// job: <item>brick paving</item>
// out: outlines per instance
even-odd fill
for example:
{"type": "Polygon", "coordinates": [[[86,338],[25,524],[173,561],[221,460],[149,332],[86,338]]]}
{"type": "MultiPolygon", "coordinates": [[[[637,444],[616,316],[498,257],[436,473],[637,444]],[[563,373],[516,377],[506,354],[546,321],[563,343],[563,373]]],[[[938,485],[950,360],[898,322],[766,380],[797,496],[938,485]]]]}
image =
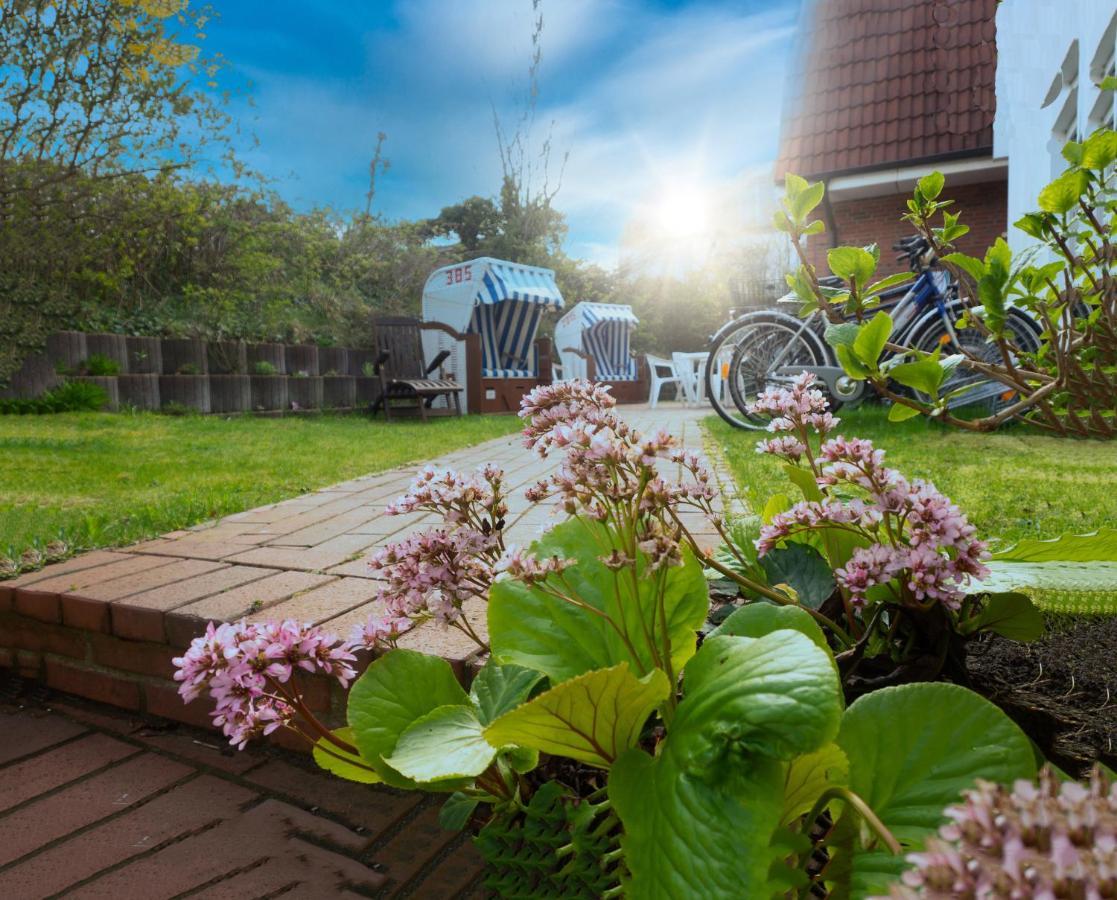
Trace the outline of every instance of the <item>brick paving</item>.
{"type": "MultiPolygon", "coordinates": [[[[0,705],[0,897],[95,896],[196,896],[219,897],[395,895],[438,897],[466,896],[475,889],[479,868],[470,846],[438,829],[433,799],[349,785],[259,752],[232,756],[222,751],[219,735],[168,730],[186,726],[210,727],[204,703],[183,706],[171,677],[170,659],[211,621],[291,616],[343,634],[375,611],[376,583],[363,560],[375,548],[433,523],[424,515],[384,516],[383,507],[405,491],[420,465],[360,478],[118,550],[91,552],[0,584],[0,672],[82,698],[61,712],[0,705]],[[122,708],[123,714],[90,713],[87,700],[122,708]]],[[[528,507],[521,490],[547,474],[554,462],[531,456],[512,435],[433,459],[434,465],[470,469],[489,462],[505,468],[510,507],[508,536],[526,546],[553,520],[553,507],[528,507]]],[[[656,409],[621,407],[626,418],[640,430],[669,429],[689,448],[703,452],[702,412],[669,405],[656,409]]],[[[444,657],[463,675],[476,654],[476,646],[457,631],[427,623],[402,636],[401,645],[444,657]]],[[[345,695],[325,679],[306,678],[307,700],[326,721],[340,723],[345,695]]],[[[465,613],[477,631],[484,633],[484,603],[468,603],[465,613]]],[[[720,460],[710,462],[723,487],[731,482],[720,460]]],[[[698,539],[713,546],[716,535],[697,530],[698,539]]]]}
{"type": "Polygon", "coordinates": [[[41,900],[45,898],[163,898],[366,897],[461,898],[482,896],[480,859],[465,834],[441,830],[437,824],[439,798],[343,782],[316,770],[306,758],[263,746],[233,754],[209,733],[83,701],[50,696],[42,689],[0,675],[0,772],[0,896],[10,900],[41,900]]]}

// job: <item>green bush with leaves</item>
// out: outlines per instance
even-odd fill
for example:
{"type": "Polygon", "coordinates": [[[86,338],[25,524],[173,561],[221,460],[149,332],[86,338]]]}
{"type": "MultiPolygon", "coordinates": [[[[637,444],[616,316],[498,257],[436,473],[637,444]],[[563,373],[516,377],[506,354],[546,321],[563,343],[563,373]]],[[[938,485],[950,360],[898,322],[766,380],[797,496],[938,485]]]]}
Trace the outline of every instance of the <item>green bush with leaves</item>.
{"type": "Polygon", "coordinates": [[[67,381],[36,398],[24,399],[0,399],[0,414],[41,414],[80,411],[94,411],[102,409],[108,403],[108,397],[104,389],[95,384],[78,381],[67,381]]]}
{"type": "Polygon", "coordinates": [[[1007,243],[999,238],[981,259],[955,251],[952,244],[969,231],[949,200],[940,199],[946,179],[936,171],[919,180],[904,216],[927,242],[936,264],[946,267],[959,283],[960,310],[952,329],[977,332],[981,342],[977,348],[952,339],[949,354],[906,347],[893,342],[894,322],[888,313],[877,310],[881,291],[905,279],[904,275],[873,281],[880,251],[876,248],[838,247],[828,251],[828,265],[841,287],[824,285],[802,249],[803,238],[825,231],[823,222],[811,216],[823,198],[824,186],[789,174],[782,208],[776,217],[776,227],[791,237],[803,263],[786,279],[807,313],[821,308],[832,324],[826,335],[847,375],[870,384],[892,403],[895,420],[922,414],[971,430],[988,430],[1016,417],[1062,436],[1117,437],[1117,409],[1113,402],[1117,355],[1117,281],[1113,277],[1112,209],[1117,197],[1113,166],[1117,160],[1117,132],[1101,128],[1081,143],[1071,142],[1062,151],[1069,168],[1039,193],[1037,209],[1014,224],[1035,241],[1034,249],[1014,257],[1007,243]],[[958,367],[984,380],[999,383],[1006,401],[990,414],[968,419],[954,412],[979,381],[972,377],[956,388],[947,390],[958,367]],[[1025,346],[1018,324],[1035,325],[1038,347],[1025,346]]]}

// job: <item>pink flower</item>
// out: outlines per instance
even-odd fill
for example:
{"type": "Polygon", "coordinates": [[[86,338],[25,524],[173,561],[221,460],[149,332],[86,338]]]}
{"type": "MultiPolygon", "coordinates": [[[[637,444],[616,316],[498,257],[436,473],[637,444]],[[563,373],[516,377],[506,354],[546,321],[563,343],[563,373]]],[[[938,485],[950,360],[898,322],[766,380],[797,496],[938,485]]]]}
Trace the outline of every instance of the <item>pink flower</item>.
{"type": "Polygon", "coordinates": [[[849,591],[851,602],[856,606],[863,606],[866,602],[866,593],[870,587],[889,582],[904,566],[904,557],[902,552],[883,544],[874,544],[869,547],[855,549],[848,563],[834,572],[835,580],[849,591]]]}
{"type": "Polygon", "coordinates": [[[350,637],[350,641],[354,646],[372,650],[381,649],[386,646],[394,646],[397,638],[412,627],[412,619],[405,617],[381,616],[369,616],[365,624],[355,626],[350,637]]]}
{"type": "Polygon", "coordinates": [[[816,379],[813,373],[803,372],[795,379],[790,388],[776,387],[763,391],[747,409],[752,414],[772,417],[767,430],[774,432],[804,431],[809,428],[824,434],[834,428],[840,422],[828,412],[828,401],[822,392],[812,387],[816,379]]]}
{"type": "Polygon", "coordinates": [[[552,575],[560,574],[565,570],[577,564],[577,560],[561,558],[557,556],[538,558],[524,552],[517,548],[512,548],[508,555],[499,564],[500,571],[505,572],[511,577],[529,585],[545,580],[552,575]]]}

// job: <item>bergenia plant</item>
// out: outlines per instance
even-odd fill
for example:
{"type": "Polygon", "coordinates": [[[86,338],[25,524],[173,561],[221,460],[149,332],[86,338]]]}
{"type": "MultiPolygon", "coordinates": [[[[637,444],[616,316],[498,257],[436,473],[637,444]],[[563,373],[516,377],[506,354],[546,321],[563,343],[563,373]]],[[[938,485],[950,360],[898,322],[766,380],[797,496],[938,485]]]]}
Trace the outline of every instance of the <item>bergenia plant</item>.
{"type": "Polygon", "coordinates": [[[795,558],[804,567],[816,566],[833,573],[823,592],[803,595],[790,590],[797,602],[811,606],[834,638],[846,683],[857,692],[890,683],[935,679],[944,668],[959,681],[965,678],[961,650],[963,639],[987,628],[1011,631],[1014,637],[1036,637],[1042,630],[1042,618],[1026,596],[1013,593],[992,593],[981,586],[989,575],[987,546],[959,508],[928,481],[907,478],[885,464],[885,453],[867,440],[834,434],[841,421],[830,414],[824,394],[814,387],[814,375],[805,372],[788,388],[773,388],[759,395],[749,412],[771,418],[767,429],[775,435],[758,443],[757,451],[780,459],[804,498],[795,504],[771,504],[755,545],[759,559],[796,547],[795,558]],[[868,680],[856,674],[862,667],[870,672],[868,680]]]}

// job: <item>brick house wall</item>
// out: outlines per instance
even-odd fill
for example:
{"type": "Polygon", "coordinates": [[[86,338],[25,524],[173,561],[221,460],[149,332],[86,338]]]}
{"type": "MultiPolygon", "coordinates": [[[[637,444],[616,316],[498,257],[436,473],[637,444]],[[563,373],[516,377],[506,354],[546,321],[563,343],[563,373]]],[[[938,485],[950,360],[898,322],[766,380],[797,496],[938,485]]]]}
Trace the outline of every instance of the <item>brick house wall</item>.
{"type": "MultiPolygon", "coordinates": [[[[913,226],[901,220],[909,194],[905,193],[836,202],[832,204],[839,246],[864,246],[876,241],[881,247],[880,275],[904,270],[904,265],[895,261],[891,245],[901,238],[914,234],[913,226]]],[[[1007,231],[1007,183],[1003,180],[989,182],[944,188],[943,198],[955,200],[953,211],[961,211],[961,221],[970,226],[971,232],[957,242],[957,250],[980,258],[992,243],[1007,231]]],[[[826,251],[831,247],[834,235],[828,232],[808,238],[808,256],[821,273],[828,274],[826,251]]]]}

